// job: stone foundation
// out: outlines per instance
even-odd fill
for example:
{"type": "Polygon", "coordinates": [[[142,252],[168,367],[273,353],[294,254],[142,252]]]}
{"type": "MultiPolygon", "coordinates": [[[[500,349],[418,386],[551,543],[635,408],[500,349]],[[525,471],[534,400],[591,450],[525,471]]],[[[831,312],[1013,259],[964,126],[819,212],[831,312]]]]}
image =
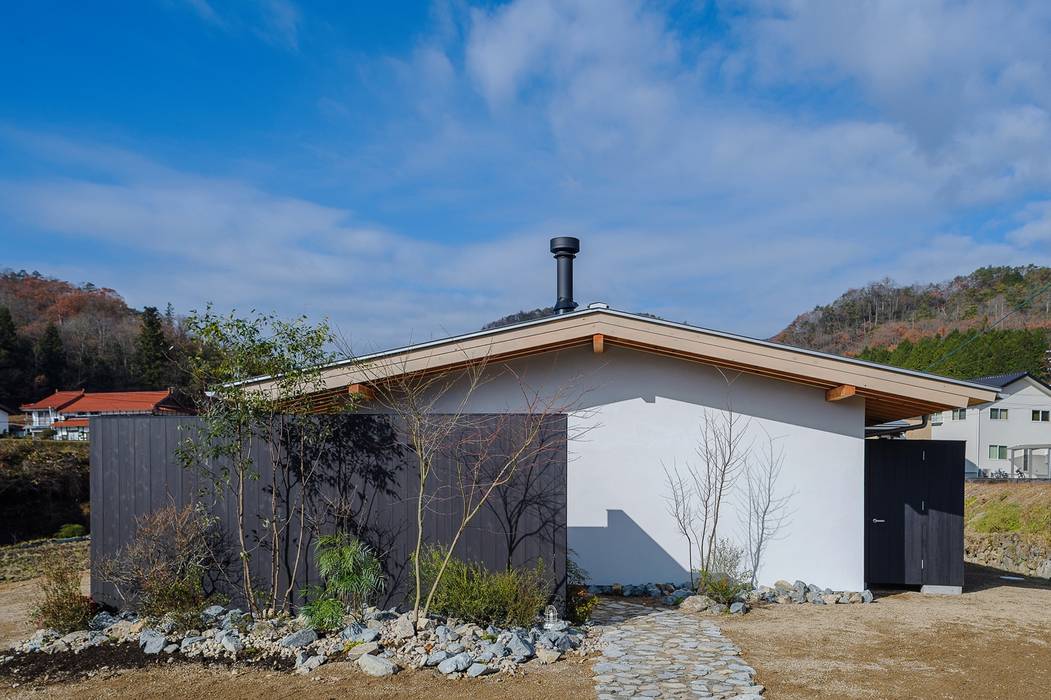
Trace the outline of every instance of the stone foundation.
{"type": "Polygon", "coordinates": [[[1027,576],[1051,579],[1051,534],[1045,536],[1016,533],[996,533],[988,534],[966,533],[965,538],[965,557],[966,561],[1027,576]]]}

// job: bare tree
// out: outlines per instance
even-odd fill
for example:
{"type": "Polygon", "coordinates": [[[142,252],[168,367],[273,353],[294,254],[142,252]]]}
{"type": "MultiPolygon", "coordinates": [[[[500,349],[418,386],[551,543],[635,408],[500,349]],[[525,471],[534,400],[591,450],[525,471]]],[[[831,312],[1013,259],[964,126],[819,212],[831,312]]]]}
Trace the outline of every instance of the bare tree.
{"type": "Polygon", "coordinates": [[[664,466],[666,491],[665,496],[667,511],[673,518],[679,531],[687,541],[691,588],[694,583],[693,549],[695,543],[698,539],[696,532],[696,513],[694,507],[696,491],[675,465],[670,471],[666,465],[661,465],[664,466]]]}
{"type": "Polygon", "coordinates": [[[768,546],[785,524],[789,515],[788,504],[795,491],[778,495],[778,484],[784,461],[784,449],[775,444],[775,439],[766,433],[766,447],[756,460],[749,460],[745,472],[746,491],[744,504],[745,512],[747,554],[751,573],[751,583],[754,588],[757,584],[757,577],[768,546]]]}
{"type": "Polygon", "coordinates": [[[426,616],[456,546],[471,522],[493,494],[510,482],[521,466],[530,464],[539,451],[552,449],[555,445],[541,437],[550,416],[572,410],[565,387],[557,387],[546,394],[533,390],[507,365],[491,369],[487,353],[480,357],[471,357],[463,351],[464,360],[455,367],[429,371],[410,366],[407,359],[397,366],[378,366],[362,363],[358,367],[367,376],[378,406],[396,417],[415,462],[416,495],[414,504],[416,535],[411,557],[412,573],[415,585],[413,612],[416,619],[426,616]],[[426,591],[422,574],[426,514],[440,511],[443,503],[455,499],[461,508],[436,576],[426,591]],[[520,407],[515,414],[481,415],[471,413],[472,398],[481,385],[499,377],[512,379],[522,395],[520,407]],[[449,459],[454,469],[450,485],[433,488],[430,483],[438,461],[449,459]]]}
{"type": "Polygon", "coordinates": [[[710,568],[717,541],[717,536],[722,507],[741,475],[747,462],[750,445],[748,441],[748,428],[750,421],[729,407],[725,410],[715,410],[705,409],[701,425],[701,437],[696,450],[697,461],[688,465],[695,491],[700,529],[698,543],[699,562],[702,568],[702,573],[710,568]]]}

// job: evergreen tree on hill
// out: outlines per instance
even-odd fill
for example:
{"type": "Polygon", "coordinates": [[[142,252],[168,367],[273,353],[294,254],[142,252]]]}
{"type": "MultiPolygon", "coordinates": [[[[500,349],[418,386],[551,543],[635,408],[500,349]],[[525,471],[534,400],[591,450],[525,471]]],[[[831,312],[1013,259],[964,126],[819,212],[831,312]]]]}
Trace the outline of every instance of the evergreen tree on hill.
{"type": "Polygon", "coordinates": [[[35,350],[37,371],[34,383],[37,393],[48,393],[62,389],[66,371],[66,356],[64,347],[57,328],[53,323],[49,323],[36,345],[35,350]]]}
{"type": "Polygon", "coordinates": [[[137,339],[134,360],[134,366],[138,384],[145,389],[164,389],[169,376],[169,362],[166,355],[168,344],[164,332],[162,319],[156,307],[146,306],[143,313],[141,329],[137,339]]]}
{"type": "Polygon", "coordinates": [[[31,369],[31,354],[29,344],[18,335],[9,310],[6,306],[0,306],[0,403],[14,409],[26,400],[30,391],[29,380],[31,369]]]}

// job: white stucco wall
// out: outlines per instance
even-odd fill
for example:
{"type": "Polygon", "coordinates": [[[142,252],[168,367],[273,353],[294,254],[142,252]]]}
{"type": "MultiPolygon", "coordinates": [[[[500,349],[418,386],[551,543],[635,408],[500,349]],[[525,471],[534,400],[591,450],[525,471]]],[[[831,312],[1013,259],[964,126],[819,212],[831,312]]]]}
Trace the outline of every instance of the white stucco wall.
{"type": "Polygon", "coordinates": [[[942,440],[966,440],[966,472],[972,474],[977,473],[979,469],[994,472],[1000,470],[1011,472],[1010,459],[989,458],[989,445],[1013,446],[1031,444],[1051,444],[1051,422],[1032,421],[1032,410],[1051,410],[1051,395],[1045,387],[1030,379],[1024,378],[1002,389],[1003,397],[995,402],[968,409],[964,420],[953,420],[950,410],[941,414],[941,425],[932,425],[931,438],[942,440]],[[990,418],[990,408],[1008,409],[1007,420],[994,420],[990,418]]]}
{"type": "MultiPolygon", "coordinates": [[[[614,347],[599,355],[586,348],[536,356],[511,363],[523,383],[542,393],[566,386],[578,410],[570,415],[570,433],[583,435],[570,443],[568,478],[568,540],[578,562],[590,573],[592,583],[680,582],[688,579],[689,550],[667,510],[664,466],[694,461],[704,410],[725,410],[728,404],[750,421],[749,434],[759,449],[770,434],[785,454],[778,491],[790,495],[787,523],[770,547],[759,576],[760,582],[801,579],[837,589],[863,589],[864,403],[860,398],[828,403],[822,391],[790,383],[748,375],[730,375],[730,384],[710,366],[614,347]]],[[[521,411],[521,382],[493,367],[494,376],[474,393],[469,410],[476,412],[521,411]]],[[[743,481],[729,497],[722,514],[720,533],[743,543],[743,481]]]]}

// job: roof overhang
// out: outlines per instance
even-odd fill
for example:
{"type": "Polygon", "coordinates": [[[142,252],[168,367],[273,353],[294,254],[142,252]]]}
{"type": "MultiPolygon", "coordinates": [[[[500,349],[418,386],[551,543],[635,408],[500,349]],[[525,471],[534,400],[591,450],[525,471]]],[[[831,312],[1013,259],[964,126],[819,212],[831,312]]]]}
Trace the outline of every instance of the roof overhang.
{"type": "MultiPolygon", "coordinates": [[[[996,388],[726,333],[605,309],[589,309],[552,317],[371,354],[325,367],[322,371],[323,393],[343,398],[351,387],[380,383],[399,374],[445,372],[477,362],[493,363],[590,344],[598,353],[609,347],[623,347],[823,389],[830,402],[854,396],[865,398],[866,424],[870,425],[989,402],[997,398],[996,388]]],[[[263,392],[275,387],[271,378],[257,378],[245,383],[263,392]]]]}

